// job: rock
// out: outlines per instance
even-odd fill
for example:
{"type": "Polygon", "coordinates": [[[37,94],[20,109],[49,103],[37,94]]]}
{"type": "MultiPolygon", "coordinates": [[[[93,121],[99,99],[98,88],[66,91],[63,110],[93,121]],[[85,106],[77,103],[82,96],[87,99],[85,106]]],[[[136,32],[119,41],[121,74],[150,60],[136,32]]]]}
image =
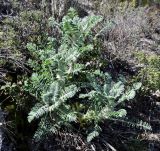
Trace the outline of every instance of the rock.
{"type": "Polygon", "coordinates": [[[5,133],[5,131],[4,131],[6,127],[5,126],[5,119],[6,113],[4,113],[0,108],[0,151],[15,151],[15,147],[14,144],[8,137],[5,133]]]}
{"type": "Polygon", "coordinates": [[[3,133],[2,129],[4,118],[4,114],[1,110],[0,108],[0,151],[2,150],[3,144],[3,133]]]}

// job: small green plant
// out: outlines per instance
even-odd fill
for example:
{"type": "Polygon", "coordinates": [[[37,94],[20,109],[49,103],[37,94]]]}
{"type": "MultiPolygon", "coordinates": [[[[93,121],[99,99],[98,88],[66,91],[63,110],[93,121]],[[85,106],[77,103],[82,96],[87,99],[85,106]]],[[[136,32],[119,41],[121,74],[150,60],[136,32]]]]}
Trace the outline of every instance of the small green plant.
{"type": "Polygon", "coordinates": [[[99,135],[101,129],[99,123],[107,119],[122,118],[126,116],[127,112],[120,104],[127,100],[132,100],[135,96],[136,91],[141,87],[141,83],[137,83],[130,87],[125,87],[122,79],[117,82],[113,81],[109,74],[100,72],[100,71],[90,67],[88,69],[88,63],[95,60],[97,54],[100,48],[97,48],[97,43],[98,39],[92,31],[93,28],[102,20],[102,16],[89,16],[83,19],[79,18],[75,10],[71,8],[60,24],[56,23],[52,17],[50,20],[50,25],[55,28],[58,28],[61,34],[60,42],[60,46],[56,48],[55,44],[57,43],[56,38],[49,38],[46,47],[40,48],[34,44],[28,44],[27,47],[37,59],[37,61],[29,60],[29,63],[35,72],[29,80],[25,82],[25,89],[27,90],[35,96],[38,102],[36,104],[31,110],[28,116],[28,121],[31,122],[36,119],[40,120],[38,129],[35,134],[35,138],[39,139],[44,135],[50,133],[55,133],[65,126],[67,128],[73,129],[75,124],[84,130],[88,136],[87,139],[89,143],[94,137],[99,135]]]}
{"type": "Polygon", "coordinates": [[[143,67],[139,72],[139,73],[136,78],[137,80],[141,80],[143,84],[143,90],[147,91],[149,90],[153,92],[154,92],[160,89],[160,79],[159,81],[160,77],[160,57],[156,55],[149,55],[145,54],[142,52],[138,53],[136,55],[137,59],[138,57],[139,64],[140,62],[143,66],[143,67]]]}
{"type": "Polygon", "coordinates": [[[89,105],[88,105],[86,113],[83,114],[82,119],[84,123],[84,121],[87,123],[91,122],[92,129],[93,131],[88,135],[87,140],[90,141],[96,136],[100,134],[99,133],[101,129],[98,125],[99,125],[99,123],[107,119],[113,120],[118,118],[121,119],[127,116],[127,111],[123,108],[119,108],[118,105],[122,104],[126,101],[132,100],[135,96],[137,90],[141,87],[141,83],[134,83],[132,87],[126,88],[125,87],[123,80],[118,79],[118,82],[114,82],[110,75],[107,73],[103,73],[98,70],[97,70],[91,74],[88,75],[87,78],[89,82],[88,86],[89,87],[87,88],[92,90],[87,93],[83,94],[80,94],[80,98],[84,99],[87,98],[89,105]]]}

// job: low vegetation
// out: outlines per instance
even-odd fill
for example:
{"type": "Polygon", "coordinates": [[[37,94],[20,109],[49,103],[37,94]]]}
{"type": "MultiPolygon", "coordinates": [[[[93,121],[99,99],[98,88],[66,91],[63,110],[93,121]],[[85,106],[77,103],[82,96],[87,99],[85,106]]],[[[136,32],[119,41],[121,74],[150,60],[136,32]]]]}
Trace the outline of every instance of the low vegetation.
{"type": "MultiPolygon", "coordinates": [[[[16,1],[11,3],[13,8],[18,11],[11,17],[3,17],[0,30],[0,80],[1,84],[0,91],[2,101],[0,103],[1,107],[8,115],[6,120],[11,120],[14,126],[9,128],[8,138],[11,140],[15,139],[14,144],[21,142],[22,145],[17,146],[17,150],[28,150],[28,144],[24,143],[29,140],[33,145],[30,150],[44,150],[47,143],[52,144],[52,150],[118,150],[146,150],[150,144],[150,140],[142,141],[144,134],[148,134],[156,132],[155,127],[155,123],[151,121],[151,115],[157,113],[156,107],[152,108],[153,104],[157,104],[160,94],[159,90],[160,86],[160,66],[158,30],[157,11],[150,12],[147,8],[147,14],[145,7],[139,8],[135,1],[131,3],[128,1],[117,2],[113,7],[109,5],[110,9],[108,15],[94,15],[76,8],[77,10],[71,7],[63,17],[53,16],[53,9],[44,3],[37,4],[23,6],[23,11],[16,7],[22,3],[16,1]],[[148,107],[142,107],[143,102],[148,107]],[[31,127],[33,131],[28,131],[31,127]],[[17,132],[17,136],[12,135],[17,132]],[[46,16],[47,12],[50,15],[46,16]]],[[[145,0],[140,6],[148,4],[145,0]]]]}

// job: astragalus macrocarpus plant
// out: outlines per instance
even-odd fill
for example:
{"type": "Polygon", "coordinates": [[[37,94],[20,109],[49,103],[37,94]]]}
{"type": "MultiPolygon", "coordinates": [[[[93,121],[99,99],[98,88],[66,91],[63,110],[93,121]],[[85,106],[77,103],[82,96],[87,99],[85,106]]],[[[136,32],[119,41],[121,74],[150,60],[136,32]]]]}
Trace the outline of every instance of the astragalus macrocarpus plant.
{"type": "Polygon", "coordinates": [[[94,137],[98,136],[101,130],[100,126],[99,128],[99,123],[106,120],[113,120],[113,121],[118,119],[121,121],[125,122],[131,126],[136,127],[138,127],[144,129],[151,129],[151,127],[146,123],[141,122],[141,124],[137,123],[129,122],[125,121],[125,118],[127,114],[127,112],[124,106],[125,101],[128,101],[133,100],[136,94],[136,91],[140,89],[141,85],[141,83],[139,82],[135,83],[131,86],[127,88],[124,83],[124,80],[120,80],[120,79],[116,82],[114,81],[108,73],[103,73],[98,70],[97,70],[92,73],[87,73],[87,78],[89,82],[90,83],[86,84],[86,88],[88,92],[84,94],[80,94],[78,98],[84,99],[84,102],[87,101],[87,108],[86,112],[82,115],[81,120],[84,123],[90,123],[90,128],[91,130],[87,138],[88,141],[91,141],[94,137]]]}
{"type": "Polygon", "coordinates": [[[60,47],[54,47],[54,42],[56,42],[56,38],[52,38],[52,42],[49,42],[44,49],[40,50],[33,44],[28,44],[28,49],[35,54],[39,58],[41,63],[39,65],[33,60],[29,62],[32,66],[35,73],[32,75],[31,79],[26,82],[26,87],[28,91],[36,96],[38,102],[31,110],[28,116],[28,121],[30,122],[36,119],[40,119],[39,127],[34,137],[39,138],[48,133],[54,133],[63,128],[70,128],[70,131],[76,124],[81,128],[85,129],[85,133],[88,135],[87,140],[90,141],[95,137],[99,135],[100,130],[99,123],[107,119],[116,118],[122,118],[126,116],[126,110],[122,108],[118,109],[117,105],[125,101],[133,99],[135,96],[135,91],[139,89],[142,84],[138,83],[135,84],[127,90],[122,81],[114,82],[108,73],[103,73],[98,70],[88,68],[87,64],[92,60],[92,55],[93,53],[95,58],[95,52],[100,49],[94,46],[97,42],[97,38],[91,30],[103,19],[99,16],[89,16],[82,19],[78,17],[76,11],[72,9],[70,9],[68,14],[62,20],[60,24],[56,23],[51,17],[50,24],[54,27],[59,29],[61,34],[60,43],[60,47]],[[80,93],[85,92],[85,95],[80,93]],[[89,127],[91,123],[92,127],[89,127]]]}
{"type": "MultiPolygon", "coordinates": [[[[29,60],[29,65],[33,68],[34,72],[32,75],[31,79],[25,82],[25,86],[26,90],[33,94],[39,101],[33,108],[29,114],[28,119],[29,122],[36,119],[41,119],[42,122],[45,119],[43,118],[52,120],[52,131],[61,125],[68,125],[72,121],[76,121],[76,112],[72,112],[71,105],[73,104],[68,104],[68,100],[74,97],[76,93],[79,89],[77,85],[78,81],[75,77],[80,73],[83,73],[86,67],[87,62],[82,62],[84,61],[80,59],[84,59],[88,54],[96,51],[94,47],[95,47],[96,40],[92,32],[93,27],[94,27],[102,20],[102,16],[90,16],[83,19],[79,18],[75,10],[74,9],[70,9],[67,16],[63,18],[61,23],[59,24],[52,18],[50,18],[50,25],[54,28],[59,28],[61,35],[60,41],[61,45],[57,48],[55,45],[57,39],[53,37],[49,37],[49,41],[44,49],[39,49],[35,44],[29,43],[27,47],[34,57],[37,58],[37,61],[29,60]],[[55,123],[58,126],[54,126],[55,123]]],[[[45,128],[45,123],[38,127],[44,131],[50,131],[49,128],[45,128]]],[[[40,130],[36,131],[39,132],[40,130]]]]}

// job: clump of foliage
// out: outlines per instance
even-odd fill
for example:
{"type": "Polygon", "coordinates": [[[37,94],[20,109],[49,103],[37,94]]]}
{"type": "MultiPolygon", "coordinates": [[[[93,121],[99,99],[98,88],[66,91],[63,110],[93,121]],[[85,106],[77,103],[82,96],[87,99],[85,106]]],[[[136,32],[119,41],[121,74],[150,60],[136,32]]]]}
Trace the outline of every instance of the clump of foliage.
{"type": "MultiPolygon", "coordinates": [[[[28,3],[21,1],[13,0],[15,1],[3,2],[2,2],[1,6],[3,11],[0,17],[1,17],[0,22],[1,23],[0,30],[0,68],[3,68],[0,72],[0,82],[2,81],[4,83],[8,82],[11,80],[6,78],[6,74],[12,76],[16,76],[21,74],[25,72],[29,72],[25,65],[26,58],[29,56],[28,51],[26,51],[26,45],[28,41],[38,44],[39,43],[45,42],[45,38],[43,34],[44,29],[49,29],[44,25],[48,25],[45,22],[44,12],[40,8],[40,4],[29,6],[29,3],[28,3]],[[3,76],[1,76],[2,73],[3,76]]],[[[17,83],[18,82],[16,79],[15,81],[11,81],[17,83]]]]}
{"type": "MultiPolygon", "coordinates": [[[[46,16],[44,11],[40,7],[40,3],[34,3],[30,1],[21,1],[13,0],[9,1],[1,1],[0,6],[1,4],[0,17],[0,76],[0,99],[1,97],[0,106],[1,108],[8,113],[6,119],[13,122],[13,128],[9,127],[10,131],[14,131],[15,135],[15,141],[20,142],[17,148],[21,148],[20,150],[25,150],[23,149],[24,146],[28,147],[26,141],[32,132],[27,130],[26,131],[27,125],[27,120],[26,116],[29,111],[28,111],[32,105],[31,101],[32,97],[27,93],[25,93],[23,87],[22,88],[23,82],[23,78],[31,72],[26,65],[26,59],[30,55],[26,49],[26,45],[28,41],[33,42],[37,44],[40,43],[45,42],[45,38],[43,34],[45,28],[47,31],[48,29],[46,26],[45,20],[46,16]]],[[[47,14],[49,17],[49,13],[45,13],[47,14]]]]}
{"type": "MultiPolygon", "coordinates": [[[[33,55],[39,61],[29,60],[30,65],[34,71],[30,79],[25,82],[25,89],[34,95],[38,101],[31,110],[28,116],[28,121],[30,122],[39,118],[40,121],[38,129],[35,134],[35,138],[39,139],[44,135],[50,133],[57,133],[61,128],[65,127],[73,129],[74,125],[75,125],[84,130],[88,141],[89,142],[95,137],[99,135],[101,128],[98,124],[105,120],[112,119],[112,120],[124,118],[127,114],[123,104],[126,101],[132,100],[135,96],[137,90],[141,87],[141,83],[136,83],[132,86],[128,87],[125,86],[123,78],[119,78],[115,82],[108,73],[104,73],[99,70],[92,68],[94,64],[93,62],[98,59],[100,47],[97,48],[98,40],[92,29],[102,20],[102,16],[89,16],[82,19],[78,17],[77,12],[71,8],[66,16],[63,18],[61,23],[59,25],[52,17],[50,20],[50,24],[54,29],[58,29],[61,36],[59,40],[54,37],[49,37],[46,46],[42,48],[32,43],[28,43],[27,47],[33,55]],[[57,43],[61,43],[57,48],[57,43]]],[[[144,126],[142,122],[140,126],[144,126]]]]}
{"type": "Polygon", "coordinates": [[[98,70],[96,70],[96,71],[88,75],[87,78],[89,82],[87,86],[88,90],[90,89],[92,90],[84,94],[80,94],[80,98],[84,98],[83,99],[87,98],[89,105],[88,105],[86,113],[83,114],[81,118],[82,119],[84,123],[91,123],[91,127],[93,131],[88,135],[87,140],[90,141],[96,136],[99,135],[100,130],[102,129],[98,126],[100,122],[109,119],[109,120],[122,119],[126,117],[127,113],[126,109],[124,109],[122,104],[126,101],[132,100],[135,96],[136,90],[137,90],[141,87],[141,83],[136,83],[131,87],[126,88],[124,84],[125,83],[122,79],[118,79],[118,82],[114,82],[110,75],[107,73],[103,73],[98,70]],[[120,108],[118,107],[121,103],[122,106],[120,108]]]}
{"type": "Polygon", "coordinates": [[[159,90],[160,88],[160,80],[159,82],[160,76],[160,57],[156,55],[148,55],[142,52],[138,52],[140,53],[136,53],[136,56],[140,64],[142,64],[143,67],[139,72],[136,78],[137,80],[141,80],[143,84],[143,90],[147,91],[150,90],[153,92],[155,92],[159,90]]]}
{"type": "Polygon", "coordinates": [[[28,41],[33,42],[37,44],[42,42],[42,38],[45,43],[45,38],[42,31],[44,31],[43,28],[48,29],[45,25],[44,12],[38,7],[40,4],[30,6],[24,2],[15,0],[14,1],[2,2],[2,9],[7,9],[2,12],[2,17],[0,20],[1,25],[0,28],[0,82],[3,86],[0,86],[0,91],[2,99],[1,103],[4,108],[10,104],[14,104],[15,108],[15,116],[16,114],[17,108],[25,107],[24,113],[25,109],[26,111],[28,106],[26,102],[27,102],[28,97],[23,90],[22,85],[24,77],[32,71],[26,66],[26,58],[31,55],[26,50],[26,45],[28,41]],[[4,6],[7,5],[8,7],[4,6]]]}

